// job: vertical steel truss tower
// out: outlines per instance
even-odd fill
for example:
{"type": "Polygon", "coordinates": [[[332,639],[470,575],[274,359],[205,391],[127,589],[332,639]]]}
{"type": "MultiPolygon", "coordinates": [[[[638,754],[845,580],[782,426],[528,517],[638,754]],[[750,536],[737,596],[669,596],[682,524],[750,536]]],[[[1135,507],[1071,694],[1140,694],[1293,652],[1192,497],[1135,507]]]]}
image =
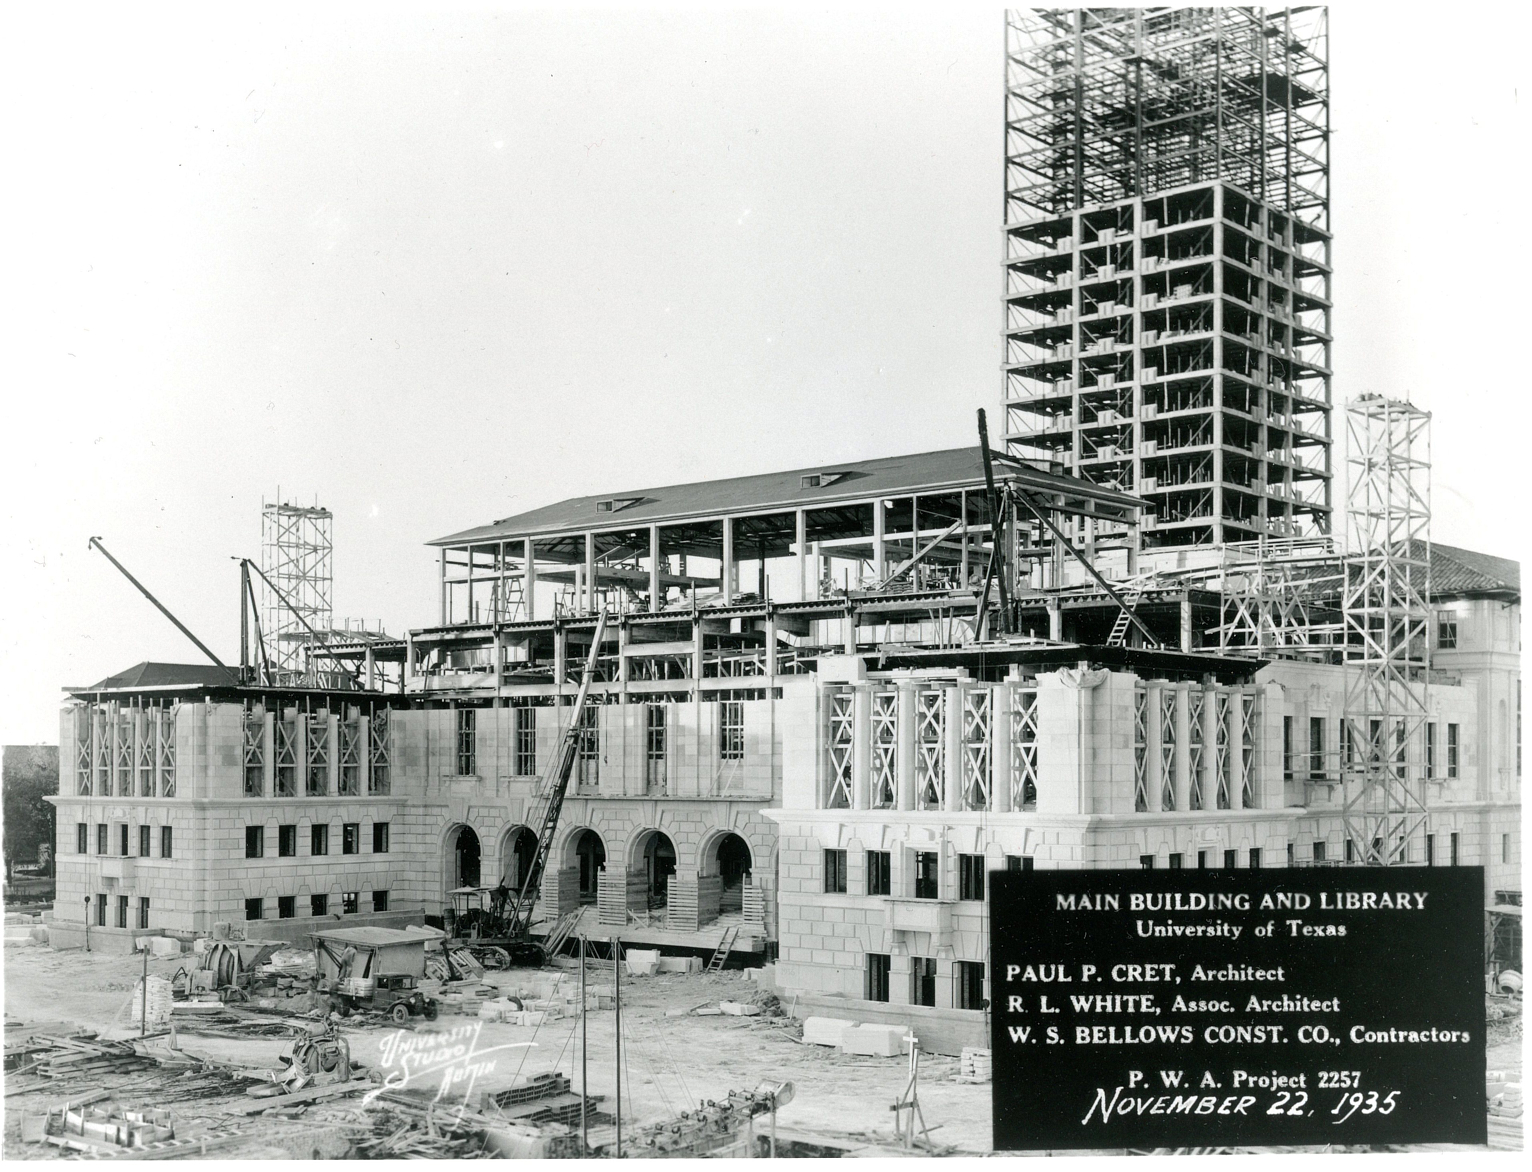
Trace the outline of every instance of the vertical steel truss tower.
{"type": "Polygon", "coordinates": [[[273,667],[280,672],[302,673],[307,670],[307,646],[313,641],[303,622],[322,633],[332,627],[332,514],[326,509],[278,502],[263,502],[261,564],[265,575],[286,600],[286,605],[266,583],[262,582],[261,617],[273,667]]]}
{"type": "Polygon", "coordinates": [[[1004,437],[1014,454],[1059,463],[1080,475],[1146,496],[1156,516],[1136,537],[1093,529],[1087,540],[1171,546],[1327,535],[1331,521],[1329,141],[1328,26],[1324,7],[1043,9],[1011,12],[1006,17],[1004,437]]]}
{"type": "Polygon", "coordinates": [[[1426,791],[1424,740],[1429,711],[1430,487],[1429,414],[1407,403],[1366,395],[1347,405],[1348,511],[1354,545],[1346,557],[1343,607],[1348,675],[1341,754],[1345,828],[1360,862],[1382,866],[1422,862],[1429,819],[1426,791]]]}

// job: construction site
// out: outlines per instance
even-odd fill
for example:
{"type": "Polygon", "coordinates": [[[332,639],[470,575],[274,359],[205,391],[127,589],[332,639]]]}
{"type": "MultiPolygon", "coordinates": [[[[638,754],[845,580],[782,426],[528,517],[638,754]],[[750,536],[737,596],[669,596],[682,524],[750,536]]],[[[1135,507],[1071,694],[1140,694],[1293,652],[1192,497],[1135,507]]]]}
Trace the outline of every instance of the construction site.
{"type": "Polygon", "coordinates": [[[1328,38],[1325,8],[1023,10],[1006,16],[1003,352],[998,413],[980,411],[969,446],[656,487],[589,486],[591,492],[430,539],[440,591],[419,601],[421,625],[392,634],[333,614],[333,516],[318,504],[262,503],[260,558],[239,560],[239,662],[224,663],[154,595],[155,573],[91,540],[127,579],[123,609],[157,607],[201,652],[186,663],[145,662],[66,693],[60,714],[55,903],[36,917],[6,914],[6,1156],[450,1157],[969,1155],[990,1151],[988,874],[1066,868],[1483,867],[1490,1146],[1521,1148],[1520,565],[1438,540],[1432,521],[1430,415],[1387,387],[1331,389],[1328,38]]]}

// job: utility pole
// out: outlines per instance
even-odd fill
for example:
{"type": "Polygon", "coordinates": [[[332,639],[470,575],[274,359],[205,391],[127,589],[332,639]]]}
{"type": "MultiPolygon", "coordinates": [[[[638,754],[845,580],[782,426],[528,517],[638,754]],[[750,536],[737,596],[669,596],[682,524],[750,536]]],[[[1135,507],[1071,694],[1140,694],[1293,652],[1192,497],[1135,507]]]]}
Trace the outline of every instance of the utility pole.
{"type": "Polygon", "coordinates": [[[616,1073],[616,1129],[615,1156],[620,1159],[622,1154],[621,1145],[621,1014],[620,975],[621,959],[620,938],[614,934],[611,939],[614,969],[614,1049],[616,1073]]]}
{"type": "Polygon", "coordinates": [[[588,1094],[588,1008],[586,986],[586,938],[582,932],[579,941],[580,976],[581,1034],[581,1109],[582,1157],[589,1157],[589,1147],[587,1110],[588,1094]]]}

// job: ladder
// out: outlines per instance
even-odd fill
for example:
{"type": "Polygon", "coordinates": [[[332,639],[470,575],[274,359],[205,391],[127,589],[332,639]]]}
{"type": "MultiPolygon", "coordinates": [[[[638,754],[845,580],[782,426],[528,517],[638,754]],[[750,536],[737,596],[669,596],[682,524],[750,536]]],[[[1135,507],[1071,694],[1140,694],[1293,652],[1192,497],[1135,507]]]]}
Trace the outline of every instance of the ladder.
{"type": "Polygon", "coordinates": [[[544,951],[550,958],[557,954],[573,933],[575,928],[583,913],[583,907],[567,913],[558,920],[543,942],[544,951]]]}
{"type": "Polygon", "coordinates": [[[525,939],[529,931],[544,871],[550,855],[563,803],[576,763],[580,743],[583,735],[582,716],[589,702],[589,692],[608,617],[603,611],[599,616],[568,726],[564,730],[557,751],[535,797],[529,824],[539,826],[538,841],[531,866],[507,913],[507,934],[514,939],[525,939]]]}
{"type": "Polygon", "coordinates": [[[1131,623],[1132,614],[1143,595],[1145,587],[1141,581],[1130,586],[1123,594],[1123,605],[1118,611],[1106,645],[1110,647],[1122,647],[1126,645],[1126,636],[1131,623]]]}
{"type": "Polygon", "coordinates": [[[705,970],[709,974],[717,973],[722,969],[738,936],[740,929],[738,925],[731,925],[725,930],[721,939],[705,970]]]}

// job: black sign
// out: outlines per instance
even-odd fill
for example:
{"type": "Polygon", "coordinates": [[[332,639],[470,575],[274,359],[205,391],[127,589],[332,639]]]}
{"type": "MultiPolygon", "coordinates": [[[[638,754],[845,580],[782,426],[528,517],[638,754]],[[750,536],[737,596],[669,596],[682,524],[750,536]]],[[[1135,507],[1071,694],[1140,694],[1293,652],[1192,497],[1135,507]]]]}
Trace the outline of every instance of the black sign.
{"type": "Polygon", "coordinates": [[[1273,870],[995,872],[990,875],[994,1148],[1000,1150],[1207,1146],[1486,1142],[1482,868],[1347,868],[1273,870]]]}

